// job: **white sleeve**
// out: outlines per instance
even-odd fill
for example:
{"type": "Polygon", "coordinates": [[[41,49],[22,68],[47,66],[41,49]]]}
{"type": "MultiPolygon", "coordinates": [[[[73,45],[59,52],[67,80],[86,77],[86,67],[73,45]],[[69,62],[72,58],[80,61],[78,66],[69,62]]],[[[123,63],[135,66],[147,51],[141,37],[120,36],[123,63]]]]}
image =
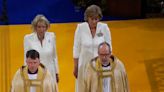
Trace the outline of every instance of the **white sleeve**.
{"type": "Polygon", "coordinates": [[[104,28],[105,29],[103,29],[105,33],[104,34],[105,41],[109,44],[111,48],[110,48],[112,52],[112,47],[111,34],[110,30],[107,24],[106,23],[104,28]]]}
{"type": "Polygon", "coordinates": [[[24,65],[26,65],[26,53],[29,49],[29,44],[30,46],[28,39],[29,39],[26,34],[24,37],[24,65]]]}
{"type": "Polygon", "coordinates": [[[80,25],[78,24],[75,32],[74,39],[73,53],[73,58],[79,58],[81,46],[80,42],[81,44],[80,40],[81,41],[80,29],[80,25]]]}
{"type": "Polygon", "coordinates": [[[53,34],[53,38],[52,36],[53,40],[53,57],[55,64],[55,71],[58,75],[59,72],[58,61],[57,55],[56,42],[56,37],[54,33],[53,34]]]}

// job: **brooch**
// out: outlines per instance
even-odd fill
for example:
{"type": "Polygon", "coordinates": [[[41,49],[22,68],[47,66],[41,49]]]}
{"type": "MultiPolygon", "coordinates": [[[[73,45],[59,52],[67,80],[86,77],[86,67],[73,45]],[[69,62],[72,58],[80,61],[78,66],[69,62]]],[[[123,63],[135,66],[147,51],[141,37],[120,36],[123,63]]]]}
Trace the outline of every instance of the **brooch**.
{"type": "Polygon", "coordinates": [[[98,37],[102,37],[103,35],[103,33],[101,31],[98,33],[97,34],[98,37]]]}

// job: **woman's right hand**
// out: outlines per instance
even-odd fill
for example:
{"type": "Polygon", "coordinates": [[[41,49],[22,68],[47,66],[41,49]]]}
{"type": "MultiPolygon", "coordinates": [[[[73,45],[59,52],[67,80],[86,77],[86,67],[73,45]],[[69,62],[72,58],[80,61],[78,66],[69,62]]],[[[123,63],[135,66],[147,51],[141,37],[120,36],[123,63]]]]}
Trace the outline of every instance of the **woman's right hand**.
{"type": "Polygon", "coordinates": [[[74,69],[73,73],[76,79],[78,76],[78,58],[74,58],[74,69]]]}
{"type": "Polygon", "coordinates": [[[78,67],[75,67],[73,73],[75,78],[79,77],[78,76],[78,67]]]}

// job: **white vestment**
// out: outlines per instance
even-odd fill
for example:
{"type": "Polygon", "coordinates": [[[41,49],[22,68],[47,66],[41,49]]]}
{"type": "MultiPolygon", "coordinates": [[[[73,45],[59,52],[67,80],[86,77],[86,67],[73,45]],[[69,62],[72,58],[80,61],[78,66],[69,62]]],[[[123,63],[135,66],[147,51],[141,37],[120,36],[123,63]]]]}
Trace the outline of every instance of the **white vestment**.
{"type": "MultiPolygon", "coordinates": [[[[37,74],[28,74],[29,79],[33,80],[37,79],[37,74]]],[[[30,92],[36,92],[36,88],[34,87],[30,87],[30,92]]]]}
{"type": "MultiPolygon", "coordinates": [[[[109,77],[105,78],[104,77],[102,83],[103,81],[103,92],[111,92],[111,78],[109,77]]],[[[107,67],[103,67],[103,70],[111,70],[111,67],[109,66],[107,67]]]]}

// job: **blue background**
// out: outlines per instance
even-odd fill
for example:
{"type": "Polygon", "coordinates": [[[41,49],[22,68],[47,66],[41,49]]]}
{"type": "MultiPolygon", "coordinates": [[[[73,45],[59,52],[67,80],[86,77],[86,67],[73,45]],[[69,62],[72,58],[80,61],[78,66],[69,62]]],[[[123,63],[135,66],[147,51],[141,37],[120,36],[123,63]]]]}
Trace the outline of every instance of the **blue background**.
{"type": "MultiPolygon", "coordinates": [[[[59,23],[76,22],[80,22],[84,21],[83,17],[84,11],[84,9],[78,7],[73,4],[72,0],[7,0],[7,8],[8,24],[30,24],[34,17],[38,14],[44,14],[48,19],[51,23],[59,23]]],[[[116,18],[108,17],[110,16],[105,16],[104,15],[103,20],[115,19],[116,18]]],[[[2,14],[2,0],[0,0],[0,17],[2,14]]],[[[1,21],[0,24],[3,24],[1,21]]],[[[117,17],[116,19],[118,19],[117,17]]]]}

